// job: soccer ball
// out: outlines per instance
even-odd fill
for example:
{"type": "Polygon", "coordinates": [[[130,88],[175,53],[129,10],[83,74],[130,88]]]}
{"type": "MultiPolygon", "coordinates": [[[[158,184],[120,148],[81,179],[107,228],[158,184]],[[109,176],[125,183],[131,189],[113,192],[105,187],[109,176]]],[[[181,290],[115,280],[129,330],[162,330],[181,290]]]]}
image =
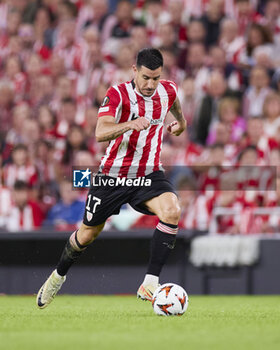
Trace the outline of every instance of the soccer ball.
{"type": "Polygon", "coordinates": [[[172,315],[183,315],[187,309],[188,305],[188,296],[185,290],[180,286],[173,283],[167,283],[162,285],[156,289],[153,295],[152,304],[154,311],[157,315],[171,316],[172,315]]]}

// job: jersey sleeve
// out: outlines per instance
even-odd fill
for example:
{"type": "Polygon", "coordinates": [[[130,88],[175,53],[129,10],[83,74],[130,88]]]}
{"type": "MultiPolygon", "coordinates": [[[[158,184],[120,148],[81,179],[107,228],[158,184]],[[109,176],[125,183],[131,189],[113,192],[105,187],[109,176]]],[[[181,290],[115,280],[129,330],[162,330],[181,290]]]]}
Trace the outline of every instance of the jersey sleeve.
{"type": "Polygon", "coordinates": [[[171,102],[171,106],[172,106],[176,99],[178,95],[178,87],[176,83],[172,81],[169,81],[170,87],[171,87],[171,91],[172,91],[170,95],[171,102]]]}
{"type": "Polygon", "coordinates": [[[161,81],[168,95],[168,112],[172,106],[178,95],[178,87],[176,83],[172,81],[168,80],[163,80],[161,81]]]}
{"type": "Polygon", "coordinates": [[[114,87],[110,87],[107,91],[107,92],[98,112],[98,117],[107,116],[112,116],[116,118],[121,105],[121,98],[119,93],[114,87]]]}

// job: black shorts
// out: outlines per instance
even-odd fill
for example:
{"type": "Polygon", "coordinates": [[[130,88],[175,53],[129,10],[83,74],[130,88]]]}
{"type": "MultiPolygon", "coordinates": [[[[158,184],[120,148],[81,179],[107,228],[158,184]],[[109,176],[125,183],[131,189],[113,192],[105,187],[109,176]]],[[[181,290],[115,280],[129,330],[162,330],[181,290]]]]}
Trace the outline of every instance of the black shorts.
{"type": "MultiPolygon", "coordinates": [[[[96,226],[103,223],[112,215],[119,214],[122,205],[128,203],[136,210],[144,214],[153,215],[148,209],[143,202],[158,196],[163,193],[168,192],[172,192],[176,194],[174,187],[165,177],[164,173],[161,171],[157,171],[139,179],[137,183],[133,182],[133,186],[127,183],[123,184],[115,182],[118,179],[102,174],[98,174],[94,179],[94,184],[92,184],[87,196],[86,204],[83,223],[88,226],[96,226]],[[113,185],[109,185],[110,180],[113,185]]],[[[120,181],[129,181],[125,178],[119,178],[120,181]]],[[[131,179],[130,183],[135,180],[137,179],[131,179]]]]}

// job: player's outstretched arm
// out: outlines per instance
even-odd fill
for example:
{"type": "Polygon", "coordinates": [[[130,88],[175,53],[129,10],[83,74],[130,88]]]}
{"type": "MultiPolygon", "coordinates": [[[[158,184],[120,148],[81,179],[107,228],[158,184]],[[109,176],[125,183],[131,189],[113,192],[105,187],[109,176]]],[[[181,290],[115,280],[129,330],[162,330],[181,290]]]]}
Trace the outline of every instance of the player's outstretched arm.
{"type": "Polygon", "coordinates": [[[98,142],[102,142],[114,140],[126,132],[130,130],[135,130],[139,132],[146,129],[150,126],[150,122],[146,118],[140,117],[134,120],[121,123],[115,123],[115,118],[111,116],[103,116],[98,119],[96,129],[95,135],[98,142]]]}
{"type": "Polygon", "coordinates": [[[178,98],[179,97],[177,97],[172,106],[170,110],[170,111],[173,115],[175,118],[177,120],[171,123],[167,126],[167,131],[171,134],[177,136],[178,136],[186,129],[187,125],[186,121],[182,113],[180,102],[178,98]]]}

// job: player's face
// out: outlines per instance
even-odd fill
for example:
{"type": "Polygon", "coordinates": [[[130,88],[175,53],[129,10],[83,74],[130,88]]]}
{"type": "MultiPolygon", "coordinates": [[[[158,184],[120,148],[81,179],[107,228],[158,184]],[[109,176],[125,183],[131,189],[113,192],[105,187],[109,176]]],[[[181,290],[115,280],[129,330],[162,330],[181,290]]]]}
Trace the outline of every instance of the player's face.
{"type": "Polygon", "coordinates": [[[162,67],[160,67],[154,70],[151,70],[144,66],[139,67],[138,69],[135,65],[133,67],[135,74],[135,82],[137,90],[144,96],[150,97],[155,91],[159,83],[160,77],[162,71],[162,67]]]}

